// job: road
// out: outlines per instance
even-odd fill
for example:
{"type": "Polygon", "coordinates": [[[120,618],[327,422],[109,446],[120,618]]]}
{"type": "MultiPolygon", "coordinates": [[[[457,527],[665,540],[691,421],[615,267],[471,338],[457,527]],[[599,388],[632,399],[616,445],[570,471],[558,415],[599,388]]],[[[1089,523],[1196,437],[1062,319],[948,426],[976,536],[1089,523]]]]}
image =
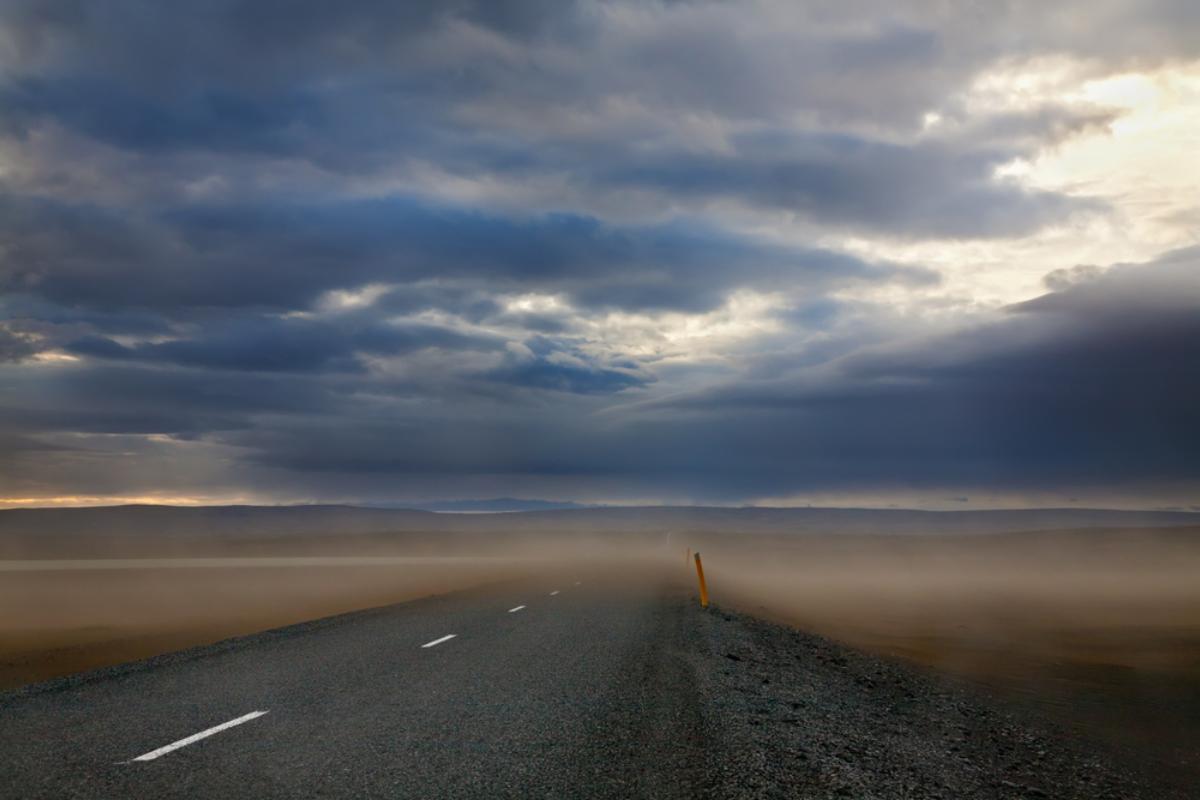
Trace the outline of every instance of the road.
{"type": "Polygon", "coordinates": [[[126,668],[104,670],[45,689],[0,695],[0,793],[11,798],[541,797],[688,796],[697,794],[706,743],[681,638],[689,607],[683,594],[652,578],[621,581],[619,586],[598,576],[581,574],[498,585],[308,623],[126,668]]]}
{"type": "Polygon", "coordinates": [[[657,572],[626,572],[621,576],[585,573],[506,583],[303,624],[0,695],[0,798],[53,798],[523,798],[843,798],[1146,800],[1195,798],[1189,771],[1155,768],[1071,730],[1059,729],[957,681],[719,607],[701,613],[688,591],[657,572]]]}

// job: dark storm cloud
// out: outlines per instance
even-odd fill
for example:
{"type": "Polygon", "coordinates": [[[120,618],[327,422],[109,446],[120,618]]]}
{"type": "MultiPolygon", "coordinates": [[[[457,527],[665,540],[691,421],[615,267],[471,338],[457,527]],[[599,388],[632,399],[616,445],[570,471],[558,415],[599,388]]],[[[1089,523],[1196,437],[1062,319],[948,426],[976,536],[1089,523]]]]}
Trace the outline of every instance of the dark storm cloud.
{"type": "Polygon", "coordinates": [[[1200,423],[1194,410],[1200,400],[1200,250],[1177,253],[1151,265],[1120,267],[1097,281],[1014,308],[1000,321],[911,345],[878,348],[833,362],[834,369],[803,369],[771,381],[745,382],[624,412],[598,414],[590,407],[546,409],[538,419],[500,414],[489,420],[445,414],[351,420],[326,434],[296,416],[272,432],[254,428],[231,439],[273,465],[302,470],[480,473],[503,471],[626,477],[710,497],[736,498],[756,493],[868,485],[1035,487],[1073,482],[1104,485],[1133,479],[1200,478],[1200,423]],[[1141,302],[1128,303],[1124,287],[1131,282],[1144,287],[1141,302]]]}
{"type": "Polygon", "coordinates": [[[608,393],[643,384],[645,380],[637,375],[622,371],[539,360],[498,368],[487,373],[486,378],[519,386],[586,394],[599,393],[608,393]]]}
{"type": "Polygon", "coordinates": [[[1099,209],[1099,203],[1042,191],[1031,191],[992,180],[993,170],[1023,153],[1012,149],[991,149],[940,142],[906,147],[848,136],[815,137],[764,137],[727,156],[658,154],[639,164],[626,164],[601,177],[603,181],[652,187],[681,195],[737,199],[759,207],[797,212],[825,224],[861,226],[904,236],[967,237],[1013,236],[1033,232],[1050,220],[1061,219],[1076,211],[1099,209]]]}
{"type": "Polygon", "coordinates": [[[856,482],[1033,487],[1071,480],[1090,485],[1141,479],[1200,478],[1200,417],[1195,413],[1200,395],[1200,249],[1175,252],[1150,265],[1129,265],[1012,308],[1003,320],[918,343],[866,349],[816,371],[801,370],[783,377],[734,385],[664,402],[655,412],[669,410],[665,426],[730,423],[725,433],[742,443],[741,453],[758,451],[764,461],[798,472],[805,485],[837,485],[856,482]]]}
{"type": "Polygon", "coordinates": [[[8,14],[8,33],[17,57],[0,90],[8,130],[26,138],[47,122],[138,155],[163,158],[161,183],[201,181],[212,166],[187,157],[196,153],[220,155],[258,170],[254,158],[284,159],[349,177],[369,175],[422,162],[463,178],[562,182],[584,191],[571,205],[585,211],[595,200],[588,192],[637,190],[660,212],[682,208],[704,212],[712,199],[793,212],[820,222],[908,236],[996,237],[1023,234],[1095,205],[1050,192],[1024,192],[991,179],[998,162],[1031,156],[1061,136],[1061,129],[1035,131],[1049,117],[1070,117],[1064,109],[1044,108],[975,125],[967,142],[914,139],[922,114],[947,103],[972,75],[1003,53],[952,15],[942,20],[918,3],[864,27],[837,25],[837,15],[795,9],[781,32],[769,24],[776,7],[757,17],[732,4],[422,3],[269,4],[225,2],[201,6],[122,2],[101,11],[88,3],[18,4],[8,14]],[[696,147],[686,124],[706,117],[749,132],[720,147],[696,147]],[[782,137],[774,132],[799,112],[815,116],[817,126],[782,137]],[[658,110],[659,119],[632,121],[607,108],[627,104],[658,110]],[[570,117],[590,118],[589,126],[560,126],[570,117]],[[626,14],[641,25],[619,24],[626,14]]]}
{"type": "Polygon", "coordinates": [[[3,13],[4,34],[20,68],[0,91],[8,127],[26,131],[43,118],[121,148],[156,151],[188,150],[287,154],[350,165],[367,150],[387,149],[440,146],[461,133],[435,127],[451,113],[456,102],[485,90],[488,59],[437,59],[426,39],[454,25],[480,26],[501,37],[531,37],[573,13],[572,5],[530,0],[392,3],[363,0],[342,3],[223,0],[202,5],[125,1],[99,6],[74,0],[43,2],[16,2],[3,13]]]}
{"type": "Polygon", "coordinates": [[[14,368],[5,377],[8,391],[1,414],[6,426],[37,433],[70,432],[114,434],[171,434],[195,436],[250,425],[257,414],[337,414],[339,393],[335,386],[268,375],[231,375],[122,366],[96,365],[59,372],[30,367],[14,368]]]}
{"type": "Polygon", "coordinates": [[[164,433],[234,448],[244,476],[260,468],[315,492],[325,479],[312,476],[453,476],[455,480],[487,475],[635,482],[642,490],[728,501],[803,490],[873,487],[988,487],[993,490],[1116,485],[1135,480],[1183,480],[1199,478],[1200,326],[1200,251],[1179,252],[1152,264],[1125,266],[1014,308],[995,321],[917,342],[877,345],[822,363],[775,357],[776,378],[739,381],[728,386],[623,408],[601,403],[596,393],[624,389],[646,379],[632,368],[587,360],[569,339],[533,338],[527,352],[483,373],[462,374],[439,386],[357,375],[241,373],[100,365],[57,373],[26,367],[10,374],[5,423],[23,432],[164,433]],[[561,400],[529,404],[523,392],[550,390],[561,400]]]}
{"type": "Polygon", "coordinates": [[[375,282],[462,281],[486,285],[490,292],[542,290],[567,293],[583,305],[658,308],[707,309],[719,304],[731,289],[743,286],[772,290],[799,287],[822,289],[863,281],[934,282],[937,276],[919,268],[870,263],[826,250],[784,247],[697,226],[674,224],[647,227],[611,226],[592,218],[563,214],[510,218],[458,208],[429,206],[407,198],[337,204],[193,207],[132,219],[100,209],[10,198],[0,206],[11,212],[0,221],[0,239],[8,251],[0,266],[0,285],[8,292],[28,292],[58,303],[105,308],[267,307],[285,310],[308,307],[325,291],[375,282]]]}
{"type": "MultiPolygon", "coordinates": [[[[366,372],[360,356],[399,357],[423,350],[438,351],[445,360],[455,352],[496,353],[504,351],[506,342],[499,337],[464,333],[443,327],[417,324],[388,325],[260,319],[248,319],[185,338],[126,346],[105,337],[91,336],[71,341],[63,348],[67,353],[96,360],[158,364],[213,370],[264,373],[313,373],[319,376],[366,372]]],[[[634,364],[601,364],[567,341],[538,336],[526,342],[527,355],[508,353],[497,359],[494,368],[465,367],[459,371],[462,378],[523,388],[588,394],[613,392],[647,383],[648,379],[634,364]]],[[[256,404],[248,401],[244,411],[256,411],[256,404]]]]}
{"type": "Polygon", "coordinates": [[[0,363],[19,361],[35,354],[38,350],[37,346],[26,337],[0,326],[0,363]]]}
{"type": "Polygon", "coordinates": [[[22,81],[0,92],[0,103],[6,108],[6,125],[25,134],[38,118],[47,117],[97,140],[125,148],[152,152],[175,148],[199,148],[248,152],[284,153],[300,151],[304,130],[320,125],[322,112],[316,99],[301,92],[263,99],[218,89],[202,91],[188,97],[177,97],[162,101],[141,97],[108,82],[83,78],[53,81],[22,81]]]}
{"type": "Polygon", "coordinates": [[[290,497],[373,479],[396,492],[393,477],[595,479],[623,494],[678,492],[700,499],[747,499],[813,487],[1103,485],[1139,478],[1197,479],[1197,253],[1181,252],[1144,266],[1066,269],[1047,276],[1049,293],[986,323],[961,319],[954,332],[914,341],[923,323],[868,297],[937,285],[940,275],[921,266],[870,260],[814,244],[847,237],[921,240],[1018,237],[1106,206],[1080,194],[1028,189],[995,177],[997,170],[1112,123],[1112,112],[1051,101],[1018,111],[978,112],[963,95],[986,70],[1032,57],[1069,57],[1094,76],[1200,55],[1196,3],[1100,1],[1052,12],[1025,0],[978,4],[848,1],[803,3],[220,0],[197,3],[16,0],[0,8],[0,445],[15,456],[5,480],[72,493],[157,486],[167,472],[218,487],[270,485],[290,497]],[[736,306],[748,294],[762,311],[736,306]]]}
{"type": "MultiPolygon", "coordinates": [[[[27,293],[9,293],[0,298],[0,315],[10,319],[20,319],[40,334],[53,333],[57,330],[74,331],[99,331],[111,334],[128,334],[140,336],[164,335],[170,332],[170,318],[164,314],[152,311],[132,311],[128,309],[117,309],[113,310],[62,306],[27,293]]],[[[15,286],[7,291],[17,291],[15,286]]]]}
{"type": "Polygon", "coordinates": [[[503,347],[503,341],[495,337],[466,334],[439,326],[414,324],[387,325],[368,320],[321,322],[272,318],[251,318],[212,324],[196,336],[126,346],[107,338],[92,336],[68,342],[64,349],[71,354],[105,359],[164,363],[201,368],[266,372],[317,371],[358,371],[363,368],[354,358],[359,354],[394,356],[431,348],[454,350],[495,350],[503,347]]]}
{"type": "Polygon", "coordinates": [[[346,0],[335,5],[317,0],[218,0],[200,5],[167,5],[147,0],[117,0],[101,8],[82,0],[14,0],[6,9],[6,28],[13,45],[29,60],[52,56],[71,67],[107,70],[141,82],[180,81],[201,70],[227,77],[245,76],[245,67],[277,65],[281,72],[266,75],[277,79],[284,69],[297,63],[310,64],[317,75],[335,64],[351,65],[374,62],[385,56],[387,45],[400,45],[428,33],[437,23],[453,19],[471,21],[512,36],[528,36],[545,29],[572,11],[572,4],[537,0],[411,0],[402,4],[378,0],[346,0]],[[146,70],[146,56],[161,70],[146,70]]]}
{"type": "Polygon", "coordinates": [[[574,342],[567,339],[558,339],[538,335],[526,340],[524,346],[533,357],[514,357],[483,375],[486,379],[518,387],[584,394],[602,394],[616,392],[629,388],[645,385],[649,379],[634,363],[618,362],[605,365],[598,364],[574,342]]]}

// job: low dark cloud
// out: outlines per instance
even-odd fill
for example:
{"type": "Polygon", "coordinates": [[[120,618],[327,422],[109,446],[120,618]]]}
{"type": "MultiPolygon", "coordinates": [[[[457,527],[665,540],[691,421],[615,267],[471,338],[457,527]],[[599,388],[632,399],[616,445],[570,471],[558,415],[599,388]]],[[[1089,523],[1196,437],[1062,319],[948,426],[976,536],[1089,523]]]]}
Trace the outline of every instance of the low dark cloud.
{"type": "Polygon", "coordinates": [[[645,384],[645,379],[625,371],[610,369],[601,369],[569,363],[565,364],[542,360],[538,360],[498,368],[486,374],[489,379],[519,386],[579,393],[607,393],[645,384]]]}
{"type": "Polygon", "coordinates": [[[8,391],[3,411],[5,429],[42,433],[169,434],[196,436],[222,430],[248,427],[260,415],[337,414],[348,387],[296,377],[266,374],[230,374],[121,365],[90,364],[78,369],[50,370],[31,365],[12,368],[5,377],[8,391]]]}
{"type": "Polygon", "coordinates": [[[626,163],[601,176],[601,181],[652,188],[681,196],[741,201],[761,208],[794,212],[821,223],[852,228],[860,226],[908,238],[957,238],[1013,236],[1031,233],[1052,220],[1061,220],[1076,212],[1096,210],[1104,206],[1087,198],[1068,198],[1053,192],[1033,191],[993,180],[994,169],[1026,152],[1012,147],[992,149],[950,141],[904,146],[846,136],[763,137],[724,157],[705,154],[672,155],[656,154],[637,163],[626,163]]]}
{"type": "Polygon", "coordinates": [[[552,338],[542,335],[535,335],[522,344],[529,354],[507,358],[504,363],[481,376],[488,380],[536,390],[550,390],[583,394],[607,394],[645,385],[651,380],[650,376],[633,361],[618,359],[601,364],[579,347],[580,342],[565,338],[552,338]]]}
{"type": "Polygon", "coordinates": [[[869,483],[1034,488],[1073,480],[1084,486],[1138,480],[1200,479],[1200,421],[1194,411],[1200,392],[1200,252],[1194,249],[1173,253],[1150,265],[1128,265],[1012,308],[1002,319],[923,341],[864,349],[835,361],[820,371],[803,370],[767,380],[747,381],[669,400],[645,410],[650,417],[664,417],[668,426],[681,415],[695,424],[733,419],[728,432],[745,444],[759,442],[766,460],[801,472],[803,485],[836,486],[861,480],[869,483]]]}
{"type": "MultiPolygon", "coordinates": [[[[718,305],[737,287],[820,290],[863,281],[935,282],[936,274],[918,267],[872,263],[824,249],[781,246],[694,225],[614,226],[593,218],[562,214],[516,218],[428,204],[405,198],[315,205],[285,204],[180,208],[130,219],[98,208],[10,197],[0,229],[8,253],[0,267],[0,285],[9,293],[25,292],[62,305],[86,305],[93,308],[168,309],[253,307],[286,310],[309,308],[324,292],[378,282],[413,284],[428,281],[482,287],[491,293],[537,291],[567,294],[582,305],[703,310],[718,305]]],[[[416,297],[430,297],[430,290],[417,285],[416,297]]],[[[394,292],[393,302],[403,302],[404,292],[394,292]]]]}
{"type": "Polygon", "coordinates": [[[523,357],[433,388],[403,378],[286,376],[124,366],[92,367],[47,377],[30,368],[9,384],[27,405],[5,407],[5,421],[27,432],[163,433],[234,449],[244,473],[270,484],[282,475],[299,491],[316,491],[326,473],[366,487],[384,476],[451,476],[468,482],[479,475],[578,481],[580,486],[632,483],[645,493],[727,500],[793,492],[887,487],[1022,490],[1126,485],[1131,482],[1200,480],[1200,429],[1194,409],[1200,396],[1200,284],[1200,253],[1185,250],[1148,265],[1129,265],[1009,310],[993,321],[915,343],[879,344],[811,367],[797,361],[772,379],[744,379],[722,387],[624,407],[598,403],[597,394],[626,391],[646,380],[635,370],[591,364],[569,341],[542,339],[523,357]],[[559,402],[530,402],[528,391],[550,391],[559,402]],[[1144,287],[1139,299],[1129,302],[1130,283],[1144,287]]]}
{"type": "Polygon", "coordinates": [[[64,349],[71,354],[101,359],[169,364],[209,369],[264,372],[359,371],[363,368],[355,359],[356,355],[398,356],[422,349],[459,350],[465,349],[494,350],[503,348],[503,342],[494,337],[472,336],[447,328],[421,324],[383,325],[367,322],[313,322],[271,318],[253,318],[240,321],[215,323],[195,336],[126,346],[107,338],[92,336],[68,342],[64,349]]]}
{"type": "Polygon", "coordinates": [[[3,327],[0,327],[0,363],[20,361],[35,354],[39,348],[28,338],[3,327]]]}

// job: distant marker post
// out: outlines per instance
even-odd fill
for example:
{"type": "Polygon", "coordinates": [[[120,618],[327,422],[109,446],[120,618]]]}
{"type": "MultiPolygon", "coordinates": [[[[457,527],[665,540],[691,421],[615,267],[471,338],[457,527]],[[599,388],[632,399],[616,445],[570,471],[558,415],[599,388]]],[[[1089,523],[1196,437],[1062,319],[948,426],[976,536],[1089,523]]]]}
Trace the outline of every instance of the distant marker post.
{"type": "Polygon", "coordinates": [[[698,579],[700,597],[700,601],[702,608],[707,608],[709,604],[707,588],[700,553],[696,552],[694,558],[698,579]]]}

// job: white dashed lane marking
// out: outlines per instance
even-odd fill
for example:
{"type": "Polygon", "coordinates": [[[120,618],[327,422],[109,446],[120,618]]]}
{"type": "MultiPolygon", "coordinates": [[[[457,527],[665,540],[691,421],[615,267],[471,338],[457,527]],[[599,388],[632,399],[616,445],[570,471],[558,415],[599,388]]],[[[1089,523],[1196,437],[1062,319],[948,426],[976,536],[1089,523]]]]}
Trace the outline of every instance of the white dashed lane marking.
{"type": "Polygon", "coordinates": [[[438,645],[456,637],[456,634],[450,634],[421,645],[422,648],[429,648],[438,645]]]}
{"type": "Polygon", "coordinates": [[[228,729],[245,723],[265,715],[269,711],[255,711],[192,735],[139,756],[126,763],[151,761],[176,750],[228,729]]]}

